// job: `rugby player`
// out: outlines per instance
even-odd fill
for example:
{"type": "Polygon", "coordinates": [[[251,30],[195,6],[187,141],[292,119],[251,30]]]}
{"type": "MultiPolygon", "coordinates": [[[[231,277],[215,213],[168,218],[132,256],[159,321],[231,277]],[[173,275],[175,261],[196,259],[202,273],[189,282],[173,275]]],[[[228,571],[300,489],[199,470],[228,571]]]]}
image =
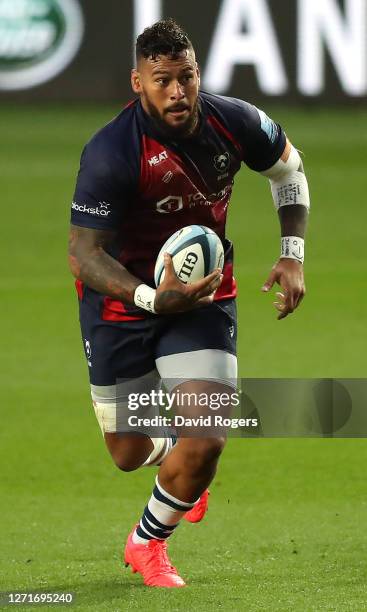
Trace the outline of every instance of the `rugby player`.
{"type": "Polygon", "coordinates": [[[160,385],[160,379],[178,381],[177,389],[199,395],[209,389],[220,393],[231,389],[237,376],[236,345],[237,328],[235,307],[236,285],[233,277],[232,246],[225,234],[226,215],[235,175],[243,164],[270,179],[273,200],[279,215],[281,230],[281,253],[262,289],[268,292],[276,282],[282,287],[275,304],[279,319],[285,318],[299,306],[305,292],[303,269],[304,236],[309,205],[308,187],[300,157],[280,127],[263,112],[245,101],[206,93],[200,90],[200,75],[194,49],[187,35],[172,19],[157,22],[138,37],[136,45],[136,65],[131,74],[131,83],[136,99],[88,142],[83,151],[71,213],[70,264],[79,296],[81,330],[89,370],[93,405],[107,446],[116,465],[126,473],[145,465],[160,465],[153,491],[139,521],[128,537],[125,549],[125,562],[142,575],[146,586],[179,587],[186,585],[167,556],[167,541],[183,517],[193,521],[201,520],[207,506],[207,488],[214,477],[218,460],[225,443],[225,436],[203,437],[182,437],[175,446],[170,435],[156,437],[126,428],[129,392],[144,392],[160,385]],[[200,281],[186,286],[176,277],[170,256],[165,255],[165,277],[158,289],[154,289],[154,264],[161,246],[173,232],[190,224],[205,225],[215,231],[224,243],[225,257],[223,273],[218,269],[200,281]]]}

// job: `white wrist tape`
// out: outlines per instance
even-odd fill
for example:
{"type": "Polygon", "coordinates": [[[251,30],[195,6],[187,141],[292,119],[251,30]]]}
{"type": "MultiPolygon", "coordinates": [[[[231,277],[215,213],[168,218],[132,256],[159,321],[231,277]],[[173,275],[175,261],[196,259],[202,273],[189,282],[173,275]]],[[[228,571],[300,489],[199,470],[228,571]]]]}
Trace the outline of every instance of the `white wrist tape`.
{"type": "Polygon", "coordinates": [[[282,206],[291,205],[302,205],[309,209],[310,207],[310,198],[307,180],[304,172],[299,171],[302,161],[297,150],[292,146],[287,162],[280,159],[269,169],[260,173],[269,178],[271,187],[272,194],[275,206],[277,210],[282,206]]]}
{"type": "Polygon", "coordinates": [[[294,259],[300,262],[300,263],[304,263],[304,239],[294,236],[281,237],[281,258],[289,258],[294,259]]]}
{"type": "Polygon", "coordinates": [[[155,314],[154,303],[155,302],[156,290],[144,284],[140,284],[136,289],[134,295],[134,301],[135,305],[148,311],[155,314]]]}

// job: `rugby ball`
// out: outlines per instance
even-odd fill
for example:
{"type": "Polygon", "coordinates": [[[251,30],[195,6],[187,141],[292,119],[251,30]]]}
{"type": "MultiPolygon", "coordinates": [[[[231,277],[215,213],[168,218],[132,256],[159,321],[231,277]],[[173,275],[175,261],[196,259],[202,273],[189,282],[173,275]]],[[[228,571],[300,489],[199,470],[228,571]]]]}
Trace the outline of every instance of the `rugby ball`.
{"type": "Polygon", "coordinates": [[[181,281],[186,284],[190,284],[205,277],[217,268],[223,269],[224,261],[224,254],[222,242],[215,232],[205,226],[197,225],[191,225],[183,228],[174,233],[163,245],[157,257],[154,274],[156,286],[158,287],[164,279],[165,272],[164,267],[164,253],[168,252],[172,257],[173,264],[176,274],[181,281]]]}

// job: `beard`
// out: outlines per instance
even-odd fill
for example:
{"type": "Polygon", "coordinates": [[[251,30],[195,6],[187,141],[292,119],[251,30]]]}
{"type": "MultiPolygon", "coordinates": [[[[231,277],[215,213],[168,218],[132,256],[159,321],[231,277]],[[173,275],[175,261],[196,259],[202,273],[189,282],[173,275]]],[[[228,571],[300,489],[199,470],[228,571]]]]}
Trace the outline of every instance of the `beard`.
{"type": "Polygon", "coordinates": [[[190,137],[196,129],[199,122],[199,108],[198,101],[197,99],[191,112],[185,121],[176,125],[169,124],[165,119],[168,111],[164,111],[163,116],[154,105],[146,96],[145,101],[149,114],[152,118],[158,129],[163,135],[171,139],[184,138],[190,137]]]}

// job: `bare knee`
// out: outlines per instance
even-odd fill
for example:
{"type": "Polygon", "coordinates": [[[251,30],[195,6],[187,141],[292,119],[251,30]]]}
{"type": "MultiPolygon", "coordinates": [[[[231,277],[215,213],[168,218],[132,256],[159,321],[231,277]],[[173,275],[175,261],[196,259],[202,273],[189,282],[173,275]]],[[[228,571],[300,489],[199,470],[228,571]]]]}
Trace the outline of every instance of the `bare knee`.
{"type": "Polygon", "coordinates": [[[122,436],[114,433],[105,433],[105,441],[115,465],[123,472],[131,472],[141,467],[148,457],[151,452],[153,446],[151,440],[147,436],[127,435],[122,436]]]}
{"type": "Polygon", "coordinates": [[[124,472],[130,472],[135,470],[139,468],[142,464],[132,460],[131,458],[126,456],[123,453],[122,455],[118,454],[114,454],[113,453],[112,458],[115,464],[118,469],[124,472]]]}
{"type": "Polygon", "coordinates": [[[195,471],[212,464],[216,464],[222,452],[225,445],[225,438],[221,437],[216,438],[192,439],[189,443],[185,445],[186,449],[182,449],[184,452],[185,458],[184,458],[186,465],[195,471]]]}

